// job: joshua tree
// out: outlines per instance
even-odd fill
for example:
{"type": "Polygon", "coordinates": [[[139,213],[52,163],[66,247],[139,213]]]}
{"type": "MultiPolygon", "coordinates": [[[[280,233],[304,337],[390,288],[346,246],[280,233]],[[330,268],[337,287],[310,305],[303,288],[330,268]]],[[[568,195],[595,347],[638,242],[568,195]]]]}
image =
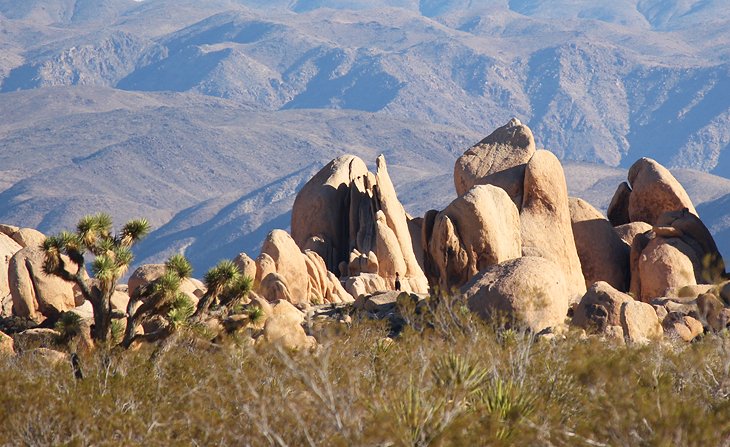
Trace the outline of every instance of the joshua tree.
{"type": "Polygon", "coordinates": [[[65,231],[47,238],[42,245],[45,255],[44,270],[46,274],[55,275],[78,286],[84,298],[91,302],[94,315],[94,327],[91,335],[95,340],[104,341],[109,338],[112,316],[111,299],[120,278],[126,273],[133,258],[131,247],[149,232],[150,226],[146,219],[132,220],[125,224],[118,234],[112,234],[112,218],[107,214],[102,213],[83,217],[79,222],[75,233],[65,231]],[[87,254],[93,255],[92,270],[93,278],[89,278],[84,259],[87,254]],[[76,268],[76,273],[72,273],[67,267],[67,258],[76,268]]]}
{"type": "Polygon", "coordinates": [[[204,280],[207,290],[203,297],[201,297],[196,310],[192,318],[196,321],[200,321],[207,314],[212,303],[217,301],[223,310],[230,309],[243,299],[251,290],[253,283],[252,278],[245,276],[233,262],[229,260],[223,260],[205,274],[204,280]]]}
{"type": "Polygon", "coordinates": [[[151,340],[167,338],[175,332],[181,324],[185,324],[196,308],[188,297],[179,291],[179,287],[184,279],[189,278],[192,272],[192,267],[188,260],[181,254],[176,254],[169,258],[165,265],[166,269],[164,274],[148,284],[133,291],[127,309],[127,325],[123,342],[123,347],[129,347],[136,337],[136,327],[144,319],[153,315],[159,315],[166,319],[167,323],[166,327],[146,338],[151,340]],[[136,305],[142,300],[142,305],[136,305]]]}

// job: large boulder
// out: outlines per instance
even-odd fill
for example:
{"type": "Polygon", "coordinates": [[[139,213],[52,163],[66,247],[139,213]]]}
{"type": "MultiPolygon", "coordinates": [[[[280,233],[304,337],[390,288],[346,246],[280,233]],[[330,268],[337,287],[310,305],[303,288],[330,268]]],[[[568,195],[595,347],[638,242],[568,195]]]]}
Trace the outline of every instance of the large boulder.
{"type": "Polygon", "coordinates": [[[46,239],[45,235],[39,231],[31,228],[20,228],[12,236],[13,240],[23,247],[40,247],[46,239]]]}
{"type": "MultiPolygon", "coordinates": [[[[383,221],[392,231],[396,239],[404,264],[404,269],[393,272],[378,271],[388,281],[394,281],[396,272],[403,276],[403,281],[408,283],[408,289],[420,292],[428,292],[428,283],[414,252],[414,247],[408,223],[408,217],[404,208],[397,197],[395,189],[389,175],[384,155],[379,155],[376,160],[376,166],[377,170],[375,176],[377,187],[380,209],[385,217],[383,221]]],[[[376,224],[380,225],[382,219],[378,219],[376,224]]]]}
{"type": "Polygon", "coordinates": [[[10,288],[8,280],[8,271],[11,258],[19,251],[23,248],[10,237],[0,232],[0,300],[10,294],[10,288]]]}
{"type": "MultiPolygon", "coordinates": [[[[39,247],[26,247],[17,252],[11,259],[8,268],[8,276],[13,305],[13,312],[15,316],[31,318],[36,321],[41,321],[48,317],[55,318],[62,312],[69,310],[83,303],[84,299],[81,295],[75,293],[73,284],[53,275],[46,275],[43,270],[45,256],[43,250],[39,247]]],[[[73,270],[68,273],[76,274],[75,266],[66,258],[66,267],[73,270]]]]}
{"type": "Polygon", "coordinates": [[[525,164],[531,159],[536,150],[534,138],[531,130],[514,117],[509,123],[499,128],[467,151],[457,159],[454,169],[454,178],[456,190],[459,196],[464,194],[477,184],[490,184],[500,187],[506,191],[518,207],[522,204],[522,193],[525,164]]]}
{"type": "Polygon", "coordinates": [[[526,167],[522,208],[520,214],[523,256],[541,257],[553,261],[563,273],[572,302],[578,302],[586,291],[585,279],[583,275],[572,229],[566,181],[562,167],[556,156],[548,151],[540,150],[535,152],[526,167]]]}
{"type": "Polygon", "coordinates": [[[638,262],[638,270],[639,284],[638,296],[641,301],[647,302],[654,298],[664,296],[669,289],[697,284],[695,277],[695,270],[700,263],[690,246],[678,238],[653,237],[641,252],[638,262]]]}
{"type": "Polygon", "coordinates": [[[487,268],[462,287],[461,291],[467,298],[469,308],[484,318],[506,317],[510,321],[536,332],[563,324],[569,308],[570,294],[561,269],[553,262],[541,257],[522,257],[487,268]]]}
{"type": "Polygon", "coordinates": [[[628,179],[632,190],[629,196],[629,212],[630,222],[642,221],[655,225],[659,217],[666,212],[680,210],[686,208],[692,213],[698,215],[688,195],[682,186],[668,170],[654,160],[647,158],[642,158],[632,165],[628,174],[628,179]]]}
{"type": "Polygon", "coordinates": [[[262,339],[266,342],[279,345],[287,349],[296,350],[313,349],[317,344],[316,340],[311,336],[307,336],[302,326],[304,319],[304,314],[287,301],[280,301],[273,306],[270,316],[265,321],[262,339]]]}
{"type": "Polygon", "coordinates": [[[383,278],[376,274],[359,274],[361,275],[350,277],[348,278],[345,285],[345,289],[347,293],[356,299],[364,295],[372,294],[381,291],[386,291],[388,288],[383,278]]]}
{"type": "Polygon", "coordinates": [[[351,183],[359,177],[367,176],[368,172],[366,165],[361,159],[353,155],[343,155],[331,161],[311,179],[307,183],[297,195],[292,209],[291,226],[292,236],[300,248],[315,248],[307,245],[310,238],[318,238],[322,242],[315,250],[324,259],[329,270],[335,272],[340,262],[345,261],[349,250],[349,230],[345,216],[349,215],[350,211],[348,203],[351,183]]]}
{"type": "Polygon", "coordinates": [[[264,241],[261,252],[269,255],[274,262],[276,268],[276,272],[283,278],[291,296],[291,302],[294,304],[306,304],[309,300],[309,277],[306,262],[302,252],[291,236],[286,231],[280,230],[273,230],[264,241]]]}
{"type": "Polygon", "coordinates": [[[610,222],[604,218],[600,212],[582,199],[571,198],[569,202],[572,228],[578,255],[587,287],[598,281],[604,281],[620,291],[628,291],[629,283],[629,257],[630,249],[616,233],[610,222]]]}
{"type": "Polygon", "coordinates": [[[246,253],[239,253],[233,261],[236,266],[237,266],[244,276],[250,277],[251,279],[255,279],[257,274],[257,269],[255,260],[251,259],[246,253]]]}
{"type": "Polygon", "coordinates": [[[455,200],[444,210],[435,217],[428,236],[428,256],[438,272],[439,281],[437,285],[444,291],[460,287],[482,270],[505,261],[522,256],[520,220],[517,208],[504,190],[492,185],[477,185],[455,200]]]}
{"type": "Polygon", "coordinates": [[[694,254],[700,262],[699,270],[695,271],[696,280],[701,283],[714,283],[722,280],[725,273],[725,266],[723,258],[709,230],[697,216],[686,209],[666,212],[657,219],[656,228],[671,228],[678,238],[691,247],[694,254]]]}

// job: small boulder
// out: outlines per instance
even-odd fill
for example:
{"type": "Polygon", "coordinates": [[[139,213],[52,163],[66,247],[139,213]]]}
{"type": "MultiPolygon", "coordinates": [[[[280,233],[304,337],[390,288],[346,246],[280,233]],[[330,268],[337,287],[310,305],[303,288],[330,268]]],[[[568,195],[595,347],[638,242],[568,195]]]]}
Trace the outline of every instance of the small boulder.
{"type": "Polygon", "coordinates": [[[56,346],[60,336],[59,332],[52,329],[42,328],[32,328],[19,333],[14,334],[13,337],[17,352],[31,350],[37,348],[52,348],[56,346]]]}
{"type": "Polygon", "coordinates": [[[573,324],[579,327],[589,330],[593,329],[599,332],[605,332],[607,327],[612,326],[621,326],[621,311],[623,303],[634,301],[632,297],[617,290],[609,284],[601,281],[594,284],[590,287],[574,311],[573,324]]]}
{"type": "Polygon", "coordinates": [[[304,319],[304,314],[287,301],[280,301],[273,306],[271,315],[266,321],[263,332],[263,338],[266,342],[279,345],[287,349],[294,350],[302,350],[315,348],[317,344],[316,340],[312,336],[307,336],[302,326],[304,319]]]}
{"type": "Polygon", "coordinates": [[[652,306],[646,303],[633,300],[622,303],[621,311],[621,321],[624,335],[628,342],[640,344],[644,344],[654,340],[662,339],[664,331],[656,313],[652,306]]]}
{"type": "Polygon", "coordinates": [[[620,239],[629,247],[631,247],[635,238],[637,235],[646,233],[652,230],[653,227],[651,225],[644,222],[632,222],[626,224],[614,227],[614,230],[620,239]]]}
{"type": "Polygon", "coordinates": [[[669,313],[662,323],[665,333],[669,336],[681,339],[687,342],[691,342],[696,338],[703,334],[704,330],[702,323],[693,317],[676,313],[669,313]]]}
{"type": "Polygon", "coordinates": [[[563,324],[568,312],[569,302],[569,293],[561,269],[554,263],[541,257],[522,257],[487,268],[462,287],[460,292],[467,298],[469,308],[484,318],[504,317],[520,326],[524,326],[536,333],[548,328],[563,324]]]}

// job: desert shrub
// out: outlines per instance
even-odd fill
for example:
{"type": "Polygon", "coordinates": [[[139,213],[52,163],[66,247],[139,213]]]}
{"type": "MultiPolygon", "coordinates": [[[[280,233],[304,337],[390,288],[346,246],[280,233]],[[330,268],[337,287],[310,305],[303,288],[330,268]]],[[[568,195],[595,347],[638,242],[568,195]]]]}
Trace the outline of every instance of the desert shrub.
{"type": "MultiPolygon", "coordinates": [[[[708,335],[698,343],[658,343],[646,346],[626,346],[569,333],[564,340],[542,341],[527,333],[503,331],[459,310],[457,301],[409,316],[419,325],[405,327],[395,339],[388,338],[391,329],[388,322],[355,318],[351,325],[333,323],[316,332],[321,346],[314,352],[288,352],[272,346],[229,343],[215,346],[199,336],[193,327],[182,326],[174,343],[158,362],[149,362],[155,345],[144,345],[137,351],[114,350],[81,355],[85,379],[75,380],[69,363],[61,362],[54,366],[31,355],[0,358],[0,445],[316,445],[339,446],[366,445],[639,445],[726,445],[730,440],[730,335],[708,335]]],[[[179,312],[188,315],[191,309],[181,305],[179,312]]]]}

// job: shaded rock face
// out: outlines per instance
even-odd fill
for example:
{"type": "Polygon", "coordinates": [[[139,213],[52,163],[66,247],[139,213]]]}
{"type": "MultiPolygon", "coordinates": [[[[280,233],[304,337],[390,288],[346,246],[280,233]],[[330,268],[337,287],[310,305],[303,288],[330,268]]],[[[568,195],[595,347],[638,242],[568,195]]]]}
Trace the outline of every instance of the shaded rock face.
{"type": "Polygon", "coordinates": [[[609,220],[616,226],[632,222],[642,221],[652,225],[656,224],[659,217],[666,212],[681,210],[686,208],[690,213],[698,215],[688,195],[682,186],[667,169],[654,160],[647,158],[642,158],[631,166],[628,175],[628,183],[622,183],[618,188],[612,200],[608,210],[609,220]]]}
{"type": "MultiPolygon", "coordinates": [[[[52,275],[47,275],[43,272],[44,254],[40,247],[27,247],[20,250],[11,258],[8,268],[8,278],[13,304],[13,315],[30,318],[36,321],[41,321],[47,318],[55,318],[61,313],[83,303],[84,299],[80,294],[76,294],[72,284],[52,275]]],[[[73,265],[67,258],[66,265],[73,269],[73,265]]],[[[76,274],[75,268],[69,273],[76,274]]]]}
{"type": "Polygon", "coordinates": [[[442,291],[448,291],[461,286],[487,267],[522,256],[522,249],[519,214],[515,205],[503,189],[490,185],[477,185],[462,196],[453,201],[445,210],[437,214],[425,229],[423,240],[426,241],[428,264],[432,268],[430,280],[433,285],[438,285],[442,291]]]}
{"type": "Polygon", "coordinates": [[[398,199],[382,155],[376,161],[376,174],[369,173],[363,161],[351,154],[334,159],[309,181],[297,196],[292,213],[292,236],[297,245],[303,250],[311,249],[323,259],[327,270],[336,275],[348,276],[351,265],[355,273],[372,273],[372,267],[377,265],[377,274],[383,278],[387,287],[394,288],[395,274],[399,273],[404,289],[419,292],[427,292],[428,283],[415,253],[408,216],[398,199]],[[369,262],[359,262],[359,268],[350,261],[363,255],[369,262]]]}
{"type": "Polygon", "coordinates": [[[629,248],[632,246],[634,239],[637,235],[645,233],[651,231],[653,227],[645,222],[631,222],[614,227],[614,231],[619,237],[629,248]]]}
{"type": "Polygon", "coordinates": [[[628,291],[630,274],[629,263],[630,248],[618,235],[609,221],[603,217],[601,213],[588,203],[581,199],[570,198],[569,202],[572,228],[578,255],[587,288],[597,281],[604,281],[620,291],[628,291]]]}
{"type": "Polygon", "coordinates": [[[469,308],[484,318],[505,317],[516,324],[537,332],[562,324],[566,318],[570,299],[570,293],[561,270],[555,263],[541,257],[522,257],[487,268],[462,287],[461,292],[467,299],[469,308]]]}
{"type": "Polygon", "coordinates": [[[500,187],[506,191],[518,207],[522,202],[522,181],[526,164],[532,157],[536,150],[534,138],[531,130],[514,117],[509,123],[499,128],[467,151],[457,159],[454,170],[454,180],[457,193],[460,197],[477,184],[490,184],[500,187]]]}
{"type": "Polygon", "coordinates": [[[541,257],[553,261],[563,272],[572,302],[577,302],[585,293],[586,287],[572,229],[566,181],[561,164],[555,155],[548,151],[538,150],[527,165],[525,173],[523,202],[520,215],[523,255],[541,257]]]}

